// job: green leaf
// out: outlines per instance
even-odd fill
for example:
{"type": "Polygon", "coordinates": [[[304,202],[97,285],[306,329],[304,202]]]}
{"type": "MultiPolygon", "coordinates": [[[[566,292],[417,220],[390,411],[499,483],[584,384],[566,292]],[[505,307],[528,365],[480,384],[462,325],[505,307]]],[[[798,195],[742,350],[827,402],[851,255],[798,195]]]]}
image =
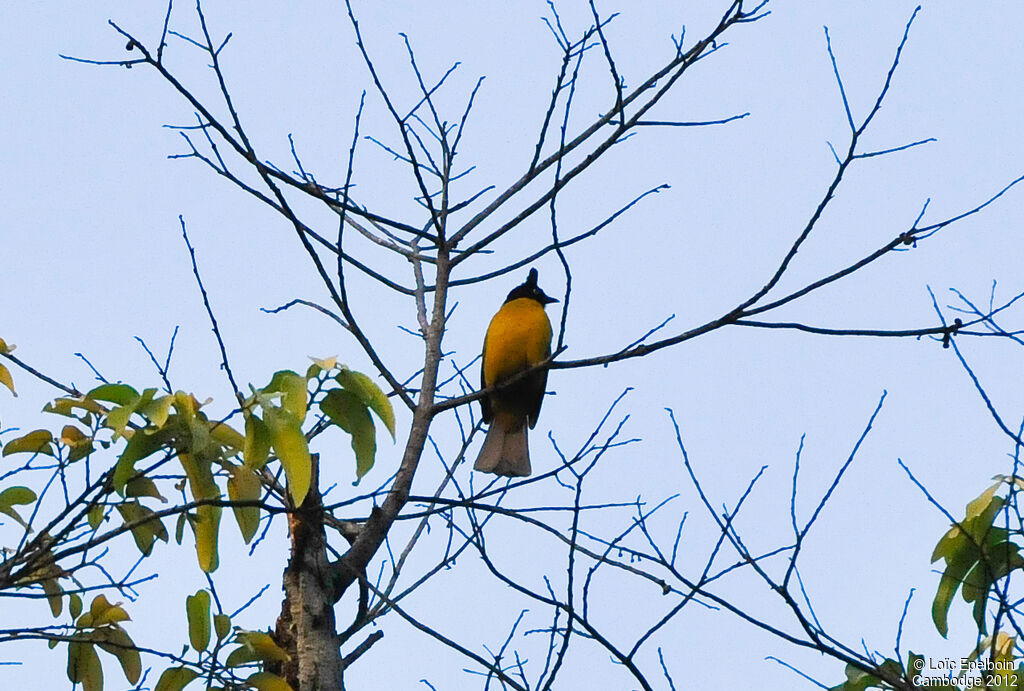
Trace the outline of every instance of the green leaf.
{"type": "Polygon", "coordinates": [[[973,614],[980,633],[986,633],[985,610],[988,590],[991,584],[988,567],[980,560],[972,568],[964,580],[961,590],[961,594],[965,601],[974,603],[973,614]]]}
{"type": "Polygon", "coordinates": [[[146,418],[151,426],[156,429],[162,428],[166,423],[170,414],[170,408],[175,399],[174,395],[169,394],[151,400],[142,405],[138,406],[138,412],[146,418]]]}
{"type": "Polygon", "coordinates": [[[905,669],[911,671],[910,677],[914,676],[914,673],[924,669],[925,665],[925,660],[924,656],[916,654],[909,650],[908,655],[908,661],[905,669]]]}
{"type": "Polygon", "coordinates": [[[289,370],[283,370],[275,373],[270,382],[262,391],[266,393],[283,393],[282,407],[294,416],[300,424],[305,420],[308,402],[307,380],[294,372],[289,370]]]}
{"type": "MultiPolygon", "coordinates": [[[[218,568],[218,540],[221,506],[203,505],[196,508],[196,518],[188,522],[195,533],[197,556],[200,567],[205,573],[211,573],[218,568]]],[[[180,453],[179,459],[185,471],[193,498],[196,500],[221,498],[220,490],[213,478],[210,460],[192,454],[180,453]]]]}
{"type": "Polygon", "coordinates": [[[963,581],[962,594],[965,601],[974,603],[973,613],[979,632],[986,632],[985,611],[989,593],[995,583],[1015,569],[1021,568],[1024,562],[1019,553],[1019,547],[1011,542],[1006,541],[996,544],[987,545],[984,554],[980,554],[977,562],[963,581]]]}
{"type": "Polygon", "coordinates": [[[171,439],[168,431],[162,430],[151,433],[145,430],[137,430],[132,436],[118,460],[113,475],[113,482],[115,490],[124,497],[127,482],[136,475],[135,466],[136,462],[154,453],[163,447],[171,439]]]}
{"type": "Polygon", "coordinates": [[[148,478],[139,476],[129,480],[125,488],[125,497],[150,497],[159,499],[166,504],[167,499],[161,495],[154,481],[148,478]]]}
{"type": "Polygon", "coordinates": [[[967,536],[961,533],[956,543],[950,543],[944,550],[944,556],[947,566],[941,577],[937,592],[932,604],[932,618],[937,630],[944,638],[948,634],[948,611],[954,595],[971,567],[977,560],[977,551],[967,536]]]}
{"type": "Polygon", "coordinates": [[[101,415],[106,413],[106,409],[95,401],[85,398],[72,398],[62,397],[56,399],[52,402],[45,405],[42,411],[61,415],[67,417],[74,417],[74,411],[79,409],[97,415],[101,415]]]}
{"type": "Polygon", "coordinates": [[[351,445],[356,456],[357,465],[356,470],[357,482],[373,467],[376,448],[375,429],[367,407],[361,399],[351,391],[334,389],[328,392],[320,404],[321,411],[333,422],[351,435],[351,445]]]}
{"type": "Polygon", "coordinates": [[[241,631],[236,634],[236,641],[252,652],[258,660],[266,662],[286,662],[291,660],[290,655],[280,647],[268,633],[260,631],[241,631]]]}
{"type": "Polygon", "coordinates": [[[73,592],[69,597],[69,612],[72,619],[73,620],[77,619],[82,612],[83,604],[82,600],[79,594],[73,592]]]}
{"type": "Polygon", "coordinates": [[[868,688],[875,687],[881,683],[878,678],[853,666],[848,664],[845,669],[847,681],[828,690],[831,691],[864,691],[868,688]]]}
{"type": "Polygon", "coordinates": [[[229,425],[223,422],[215,421],[209,423],[209,432],[212,439],[229,451],[229,456],[239,452],[244,452],[245,442],[245,437],[229,425]]]}
{"type": "Polygon", "coordinates": [[[307,443],[298,420],[287,411],[275,408],[265,408],[265,420],[270,431],[273,449],[280,460],[287,477],[289,492],[295,505],[300,506],[305,498],[311,483],[312,465],[307,443]]]}
{"type": "Polygon", "coordinates": [[[218,641],[226,638],[230,634],[231,621],[230,616],[223,614],[215,614],[213,617],[214,628],[218,641]]]}
{"type": "Polygon", "coordinates": [[[141,675],[141,660],[139,651],[130,637],[121,627],[115,625],[97,629],[93,632],[91,638],[98,641],[99,648],[112,655],[117,659],[128,682],[133,685],[137,683],[141,675]]]}
{"type": "Polygon", "coordinates": [[[254,414],[246,416],[245,427],[246,434],[243,457],[247,466],[257,471],[264,467],[268,460],[271,444],[271,436],[269,428],[261,419],[254,414]]]}
{"type": "Polygon", "coordinates": [[[76,622],[76,626],[81,629],[100,627],[131,620],[124,608],[119,604],[111,604],[106,596],[101,594],[95,597],[91,603],[89,612],[81,616],[76,622]]]}
{"type": "Polygon", "coordinates": [[[125,436],[125,431],[128,426],[131,416],[135,411],[135,403],[131,403],[113,408],[106,416],[103,424],[115,433],[115,438],[119,436],[125,436]]]}
{"type": "Polygon", "coordinates": [[[259,691],[293,691],[292,687],[282,678],[274,674],[267,672],[258,672],[251,675],[246,679],[246,683],[259,691]]]}
{"type": "Polygon", "coordinates": [[[125,405],[140,398],[140,394],[132,387],[126,384],[104,384],[88,392],[87,397],[95,401],[102,401],[112,403],[116,405],[125,405]]]}
{"type": "Polygon", "coordinates": [[[177,544],[180,546],[183,540],[184,528],[188,518],[187,512],[181,512],[176,520],[175,539],[177,544]]]}
{"type": "Polygon", "coordinates": [[[51,456],[54,456],[52,445],[53,438],[51,433],[47,430],[43,429],[38,429],[7,443],[4,447],[2,455],[5,457],[15,453],[40,453],[51,456]]]}
{"type": "Polygon", "coordinates": [[[104,506],[97,504],[90,508],[87,517],[88,525],[95,531],[100,526],[104,518],[104,506]]]}
{"type": "Polygon", "coordinates": [[[201,588],[195,595],[187,596],[186,601],[186,609],[190,644],[197,652],[201,653],[207,649],[209,645],[211,632],[210,621],[210,606],[211,600],[209,592],[201,588]]]}
{"type": "Polygon", "coordinates": [[[220,447],[213,439],[205,415],[198,413],[188,422],[185,433],[177,438],[179,450],[184,451],[205,462],[210,462],[222,456],[220,447]]]}
{"type": "Polygon", "coordinates": [[[78,427],[69,424],[64,426],[61,432],[60,441],[64,444],[71,447],[79,445],[89,441],[89,439],[78,427]]]}
{"type": "MultiPolygon", "coordinates": [[[[227,486],[229,497],[233,502],[258,500],[263,490],[258,476],[245,466],[231,466],[227,486]]],[[[232,508],[244,542],[248,544],[257,531],[259,523],[259,506],[242,506],[236,505],[232,508]]]]}
{"type": "Polygon", "coordinates": [[[974,616],[979,629],[984,630],[985,608],[988,592],[995,581],[1024,564],[1018,552],[1018,546],[1006,540],[1006,529],[993,527],[994,520],[1004,506],[1006,500],[994,494],[1003,482],[999,480],[967,505],[964,520],[950,528],[937,544],[932,555],[932,562],[943,559],[946,563],[932,606],[932,617],[937,630],[944,638],[948,633],[948,613],[953,597],[959,588],[966,601],[975,603],[974,616]]]}
{"type": "MultiPolygon", "coordinates": [[[[68,647],[68,655],[67,674],[70,681],[82,684],[82,691],[102,691],[103,685],[103,679],[102,668],[98,656],[92,643],[79,640],[72,640],[68,647]]],[[[73,638],[82,638],[81,633],[73,638]]]]}
{"type": "Polygon", "coordinates": [[[374,412],[385,425],[394,440],[395,436],[395,423],[394,412],[390,400],[378,386],[366,375],[343,367],[341,372],[337,375],[336,380],[344,389],[357,395],[362,402],[374,412]]]}
{"type": "Polygon", "coordinates": [[[63,591],[55,578],[53,579],[47,579],[40,582],[41,587],[46,595],[53,616],[58,617],[61,613],[63,605],[63,591]]]}
{"type": "Polygon", "coordinates": [[[36,500],[36,495],[34,491],[27,487],[21,486],[12,486],[0,492],[0,511],[11,506],[16,505],[30,504],[36,500]]]}
{"type": "Polygon", "coordinates": [[[249,647],[243,645],[230,652],[227,657],[224,664],[227,668],[235,667],[259,661],[260,657],[249,647]]]}
{"type": "Polygon", "coordinates": [[[14,385],[13,379],[8,368],[4,365],[0,363],[0,383],[7,387],[16,398],[17,395],[14,385]]]}
{"type": "Polygon", "coordinates": [[[307,369],[306,376],[306,380],[311,380],[319,377],[322,372],[333,370],[337,367],[337,356],[322,359],[318,358],[310,357],[313,362],[307,369]]]}
{"type": "Polygon", "coordinates": [[[60,438],[60,442],[69,447],[68,461],[73,462],[89,455],[94,449],[92,439],[84,433],[77,427],[73,425],[65,425],[62,430],[60,438]]]}
{"type": "Polygon", "coordinates": [[[90,455],[95,450],[92,441],[90,440],[84,444],[72,447],[68,454],[68,462],[74,462],[90,455]]]}
{"type": "Polygon", "coordinates": [[[153,691],[180,691],[192,681],[199,676],[198,672],[186,667],[174,667],[166,670],[162,673],[153,691]]]}
{"type": "Polygon", "coordinates": [[[133,523],[139,523],[130,529],[137,546],[142,554],[147,556],[151,553],[154,542],[158,538],[164,542],[168,542],[168,534],[162,520],[153,516],[154,512],[135,501],[120,504],[116,507],[126,524],[133,523]]]}
{"type": "Polygon", "coordinates": [[[27,530],[31,530],[29,526],[12,507],[15,505],[23,505],[30,504],[36,501],[36,495],[34,491],[24,486],[13,486],[0,491],[0,512],[9,516],[21,525],[27,530]]]}
{"type": "Polygon", "coordinates": [[[997,481],[988,488],[980,495],[967,504],[965,515],[965,522],[971,521],[987,512],[993,500],[995,493],[1001,485],[1003,481],[997,481]]]}

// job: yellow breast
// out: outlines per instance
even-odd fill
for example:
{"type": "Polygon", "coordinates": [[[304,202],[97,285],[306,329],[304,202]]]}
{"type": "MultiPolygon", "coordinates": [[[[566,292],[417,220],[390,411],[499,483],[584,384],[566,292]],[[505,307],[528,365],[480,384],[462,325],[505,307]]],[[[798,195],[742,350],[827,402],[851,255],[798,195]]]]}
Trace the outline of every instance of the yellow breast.
{"type": "Polygon", "coordinates": [[[519,298],[504,304],[491,320],[485,337],[483,373],[485,385],[489,387],[498,381],[542,362],[550,355],[552,328],[542,305],[533,299],[519,298]]]}

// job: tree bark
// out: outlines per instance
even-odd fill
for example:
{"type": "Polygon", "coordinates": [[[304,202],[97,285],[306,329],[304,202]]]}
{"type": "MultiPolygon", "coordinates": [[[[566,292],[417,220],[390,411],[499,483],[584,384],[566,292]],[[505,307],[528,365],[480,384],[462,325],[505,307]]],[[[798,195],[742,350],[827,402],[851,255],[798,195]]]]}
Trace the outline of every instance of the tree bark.
{"type": "Polygon", "coordinates": [[[289,515],[289,531],[291,542],[291,555],[283,576],[284,599],[274,636],[277,642],[292,658],[269,670],[282,677],[297,691],[338,691],[343,689],[343,662],[340,654],[332,594],[329,584],[325,534],[322,517],[322,502],[319,490],[318,456],[313,455],[312,482],[306,498],[297,512],[289,515]]]}

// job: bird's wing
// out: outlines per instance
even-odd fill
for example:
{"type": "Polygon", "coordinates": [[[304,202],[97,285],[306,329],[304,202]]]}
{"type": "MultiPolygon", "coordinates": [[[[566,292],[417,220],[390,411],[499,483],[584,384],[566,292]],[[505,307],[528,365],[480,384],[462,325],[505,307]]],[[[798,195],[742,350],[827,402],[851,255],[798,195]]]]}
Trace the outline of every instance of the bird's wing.
{"type": "MultiPolygon", "coordinates": [[[[490,424],[493,417],[493,413],[489,394],[479,398],[481,404],[482,418],[484,422],[490,424]]],[[[481,365],[481,389],[487,388],[487,384],[485,379],[486,365],[486,334],[482,350],[481,365]]]]}

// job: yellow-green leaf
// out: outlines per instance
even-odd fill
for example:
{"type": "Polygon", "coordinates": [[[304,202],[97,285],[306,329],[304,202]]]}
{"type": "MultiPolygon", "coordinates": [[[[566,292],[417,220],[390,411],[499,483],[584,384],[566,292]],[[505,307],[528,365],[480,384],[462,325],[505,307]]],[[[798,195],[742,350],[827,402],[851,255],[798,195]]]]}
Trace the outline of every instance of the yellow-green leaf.
{"type": "Polygon", "coordinates": [[[315,358],[310,356],[311,361],[322,370],[327,371],[333,369],[337,366],[337,356],[333,356],[326,358],[315,358]]]}
{"type": "MultiPolygon", "coordinates": [[[[229,497],[233,502],[259,500],[262,491],[262,487],[259,478],[248,468],[244,466],[231,466],[227,486],[229,497]]],[[[259,523],[259,508],[255,506],[240,506],[236,505],[232,507],[238,525],[245,543],[248,544],[257,531],[259,523]]]]}
{"type": "Polygon", "coordinates": [[[88,437],[77,427],[73,425],[65,425],[62,430],[60,439],[63,444],[70,446],[75,446],[88,441],[88,437]]]}
{"type": "Polygon", "coordinates": [[[186,667],[176,667],[165,670],[161,675],[153,691],[180,691],[192,681],[199,676],[198,672],[186,667]]]}
{"type": "Polygon", "coordinates": [[[101,415],[106,413],[106,409],[98,403],[87,398],[72,398],[63,397],[55,399],[53,402],[45,404],[43,411],[71,417],[76,409],[80,409],[97,415],[101,415]]]}
{"type": "Polygon", "coordinates": [[[367,407],[357,394],[347,390],[334,389],[329,392],[320,403],[321,410],[336,424],[351,435],[351,445],[356,456],[357,465],[356,470],[357,482],[373,467],[376,448],[375,429],[367,407]]]}
{"type": "Polygon", "coordinates": [[[197,400],[193,395],[180,391],[176,391],[174,395],[174,400],[173,404],[178,413],[187,421],[191,421],[201,406],[197,400]]]}
{"type": "Polygon", "coordinates": [[[254,414],[246,416],[245,427],[246,432],[243,456],[247,466],[257,471],[263,468],[267,462],[271,445],[271,435],[268,427],[261,419],[254,414]]]}
{"type": "Polygon", "coordinates": [[[54,456],[52,445],[53,438],[51,433],[47,430],[43,429],[38,429],[7,443],[4,447],[2,455],[5,457],[14,453],[40,453],[51,456],[54,456]]]}
{"type": "Polygon", "coordinates": [[[394,440],[395,436],[395,420],[393,408],[389,399],[379,387],[366,374],[344,368],[335,378],[344,389],[353,393],[369,408],[374,412],[385,425],[394,440]]]}
{"type": "Polygon", "coordinates": [[[293,691],[292,687],[282,678],[269,672],[258,672],[246,678],[246,683],[259,691],[293,691]]]}
{"type": "Polygon", "coordinates": [[[205,462],[210,462],[220,457],[220,446],[214,442],[205,415],[200,412],[188,422],[187,431],[187,441],[184,450],[205,462]]]}
{"type": "Polygon", "coordinates": [[[103,594],[95,597],[91,603],[89,612],[81,616],[76,622],[76,626],[81,629],[98,627],[130,620],[129,616],[124,608],[119,604],[111,604],[103,594]]]}
{"type": "Polygon", "coordinates": [[[140,405],[137,411],[145,417],[153,428],[158,429],[162,428],[167,422],[170,412],[170,407],[176,398],[169,394],[158,398],[155,398],[144,405],[140,405]]]}
{"type": "Polygon", "coordinates": [[[82,458],[90,454],[94,449],[92,439],[84,433],[77,427],[73,425],[65,425],[61,433],[60,441],[69,448],[68,461],[73,462],[82,458]]]}
{"type": "Polygon", "coordinates": [[[103,677],[101,664],[93,644],[80,640],[74,640],[69,643],[67,673],[70,682],[82,684],[82,691],[102,691],[103,685],[103,677]]]}
{"type": "Polygon", "coordinates": [[[175,539],[177,544],[181,545],[183,538],[185,525],[188,520],[188,514],[184,512],[179,514],[176,520],[175,539]]]}
{"type": "Polygon", "coordinates": [[[202,506],[197,509],[195,517],[189,516],[188,523],[193,530],[195,536],[197,557],[200,568],[206,573],[212,573],[219,567],[218,545],[219,525],[221,514],[221,506],[202,506]]]}
{"type": "Polygon", "coordinates": [[[242,645],[229,653],[225,661],[225,666],[229,668],[257,662],[260,658],[251,647],[242,645]]]}
{"type": "Polygon", "coordinates": [[[272,408],[265,410],[265,419],[271,434],[272,445],[285,470],[290,494],[295,505],[300,506],[307,495],[311,481],[311,460],[306,439],[296,418],[286,411],[272,408]]]}
{"type": "Polygon", "coordinates": [[[212,439],[230,450],[232,454],[244,451],[246,440],[244,436],[230,426],[223,422],[214,421],[210,423],[210,435],[212,439]]]}
{"type": "Polygon", "coordinates": [[[53,616],[57,617],[61,614],[63,603],[63,592],[56,579],[45,579],[40,584],[45,593],[53,616]]]}
{"type": "Polygon", "coordinates": [[[134,524],[131,531],[137,546],[142,554],[147,556],[151,553],[154,542],[158,538],[164,542],[168,542],[168,533],[161,519],[153,517],[153,511],[134,501],[120,504],[116,507],[124,520],[125,524],[134,524]]]}
{"type": "Polygon", "coordinates": [[[95,401],[102,401],[112,403],[120,407],[140,398],[140,394],[132,387],[126,384],[103,384],[88,392],[87,397],[95,401]]]}
{"type": "Polygon", "coordinates": [[[87,520],[90,527],[95,531],[101,524],[104,518],[104,507],[98,504],[91,507],[87,515],[87,520]]]}
{"type": "Polygon", "coordinates": [[[78,445],[70,448],[68,455],[68,461],[73,462],[89,456],[94,450],[94,446],[92,440],[87,440],[84,444],[78,445]]]}
{"type": "Polygon", "coordinates": [[[230,616],[223,614],[216,614],[213,616],[214,630],[218,640],[223,640],[230,634],[231,621],[230,616]]]}
{"type": "Polygon", "coordinates": [[[282,407],[294,416],[300,424],[304,421],[306,415],[308,402],[307,380],[292,371],[284,370],[275,373],[267,387],[263,389],[263,393],[283,393],[282,407]]]}
{"type": "Polygon", "coordinates": [[[990,573],[996,579],[1019,567],[1022,561],[1017,551],[1017,546],[1005,541],[1006,530],[993,527],[993,522],[1005,503],[1003,498],[994,494],[1003,481],[998,481],[967,505],[964,520],[950,528],[937,544],[932,555],[932,562],[944,558],[946,564],[932,606],[933,622],[941,635],[946,636],[948,632],[948,611],[956,591],[960,589],[965,600],[975,603],[974,615],[980,629],[984,624],[984,613],[988,590],[991,584],[986,575],[990,573]],[[983,556],[983,547],[987,556],[985,566],[978,562],[983,556]]]}
{"type": "Polygon", "coordinates": [[[148,478],[139,476],[129,480],[125,488],[125,497],[142,497],[146,496],[159,499],[166,504],[167,499],[161,495],[154,481],[148,478]]]}
{"type": "Polygon", "coordinates": [[[137,683],[141,675],[141,660],[139,651],[130,637],[121,627],[115,625],[97,629],[92,633],[91,638],[96,641],[101,649],[116,657],[128,682],[133,685],[137,683]]]}
{"type": "Polygon", "coordinates": [[[211,601],[209,592],[201,588],[195,595],[187,596],[186,601],[186,611],[190,644],[196,651],[201,653],[206,650],[209,645],[211,632],[210,623],[210,605],[211,601]]]}
{"type": "Polygon", "coordinates": [[[24,486],[13,486],[0,491],[0,512],[9,516],[15,520],[27,530],[31,530],[29,526],[12,507],[15,505],[24,505],[33,503],[36,499],[36,495],[34,491],[24,486]]]}
{"type": "Polygon", "coordinates": [[[0,494],[0,512],[3,508],[17,505],[30,504],[36,500],[36,493],[28,487],[20,486],[14,486],[4,489],[0,494]]]}
{"type": "Polygon", "coordinates": [[[131,403],[124,405],[115,407],[107,414],[103,424],[115,433],[115,438],[118,436],[126,436],[125,431],[129,423],[131,415],[135,413],[135,403],[131,403]]]}
{"type": "Polygon", "coordinates": [[[69,612],[73,620],[77,619],[82,612],[83,604],[82,600],[79,594],[73,592],[69,597],[69,612]]]}
{"type": "Polygon", "coordinates": [[[163,447],[170,439],[170,433],[166,430],[155,431],[151,433],[145,430],[138,430],[128,442],[115,467],[113,477],[113,484],[116,491],[123,496],[128,481],[136,475],[135,466],[136,462],[154,453],[163,447]]]}
{"type": "Polygon", "coordinates": [[[286,662],[292,660],[287,652],[280,648],[274,640],[268,633],[260,631],[241,631],[236,634],[236,640],[253,653],[260,660],[267,662],[286,662]]]}
{"type": "MultiPolygon", "coordinates": [[[[221,506],[204,505],[197,508],[195,518],[190,518],[189,523],[195,533],[197,556],[200,567],[206,574],[216,570],[218,566],[218,538],[221,506]]],[[[222,496],[212,476],[211,461],[191,454],[181,453],[179,459],[186,473],[192,495],[194,500],[211,499],[218,499],[222,496]]]]}
{"type": "Polygon", "coordinates": [[[178,667],[165,670],[161,675],[153,691],[180,691],[192,681],[199,676],[198,672],[185,667],[178,667]]]}
{"type": "Polygon", "coordinates": [[[18,396],[15,390],[13,379],[6,365],[0,364],[0,384],[2,384],[8,388],[14,396],[18,396]]]}
{"type": "Polygon", "coordinates": [[[998,481],[985,490],[983,493],[967,504],[965,515],[965,522],[969,521],[978,517],[984,513],[989,507],[998,488],[1001,486],[1002,482],[998,481]]]}
{"type": "Polygon", "coordinates": [[[322,372],[331,370],[337,367],[337,356],[322,359],[311,357],[309,358],[314,362],[307,368],[306,379],[309,380],[319,377],[322,372]]]}

